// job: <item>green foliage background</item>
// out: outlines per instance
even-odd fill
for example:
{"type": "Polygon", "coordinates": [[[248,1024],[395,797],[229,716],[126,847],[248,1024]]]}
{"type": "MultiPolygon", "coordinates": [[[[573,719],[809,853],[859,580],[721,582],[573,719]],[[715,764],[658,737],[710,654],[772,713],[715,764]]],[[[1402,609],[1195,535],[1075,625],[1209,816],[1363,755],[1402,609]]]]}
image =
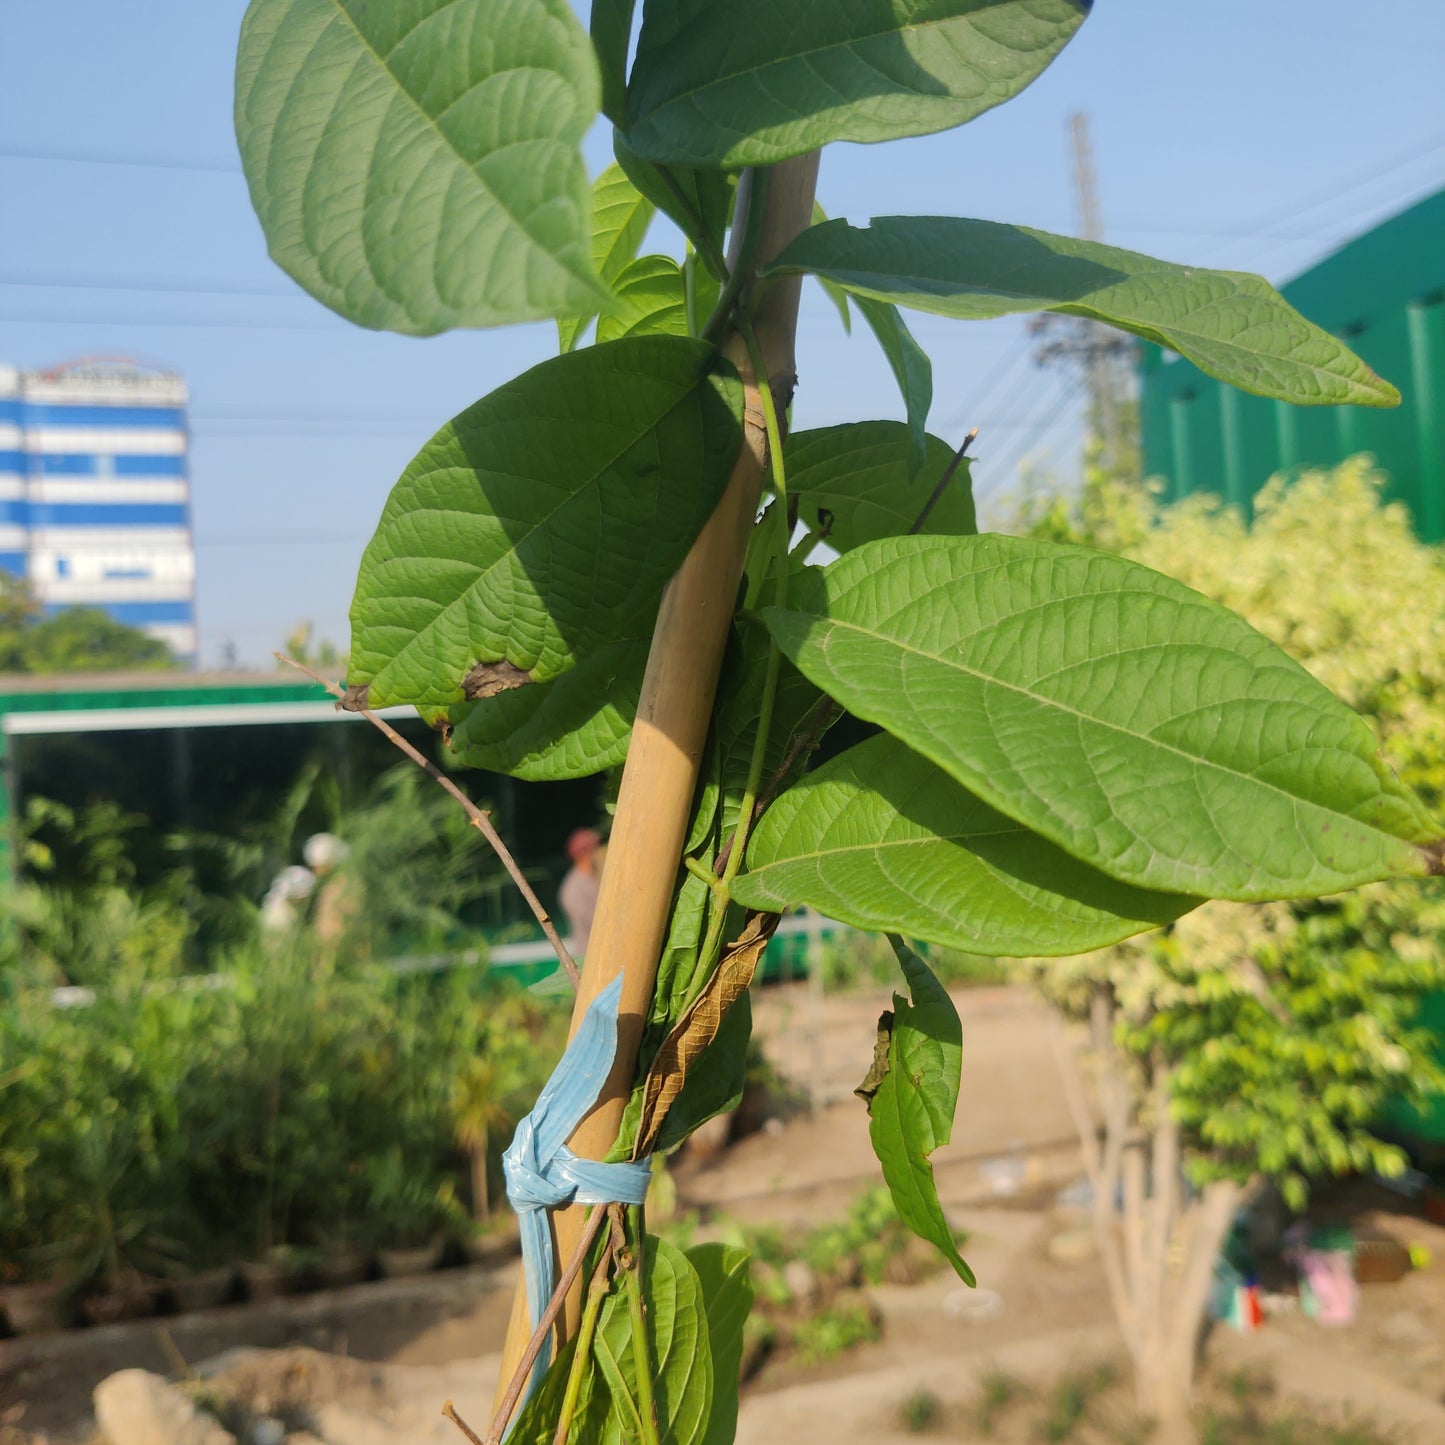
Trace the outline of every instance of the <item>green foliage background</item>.
{"type": "MultiPolygon", "coordinates": [[[[1083,1011],[1091,980],[1112,983],[1126,1021],[1122,1041],[1137,1058],[1154,1058],[1172,1067],[1173,1108],[1191,1144],[1199,1178],[1271,1176],[1299,1203],[1309,1177],[1359,1170],[1399,1171],[1404,1156],[1370,1132],[1388,1100],[1422,1100],[1445,1089],[1440,1040],[1414,1024],[1420,995],[1445,987],[1445,880],[1407,884],[1385,883],[1318,901],[1256,905],[1210,902],[1164,931],[1079,957],[1030,965],[1046,992],[1068,1009],[1083,1011]]],[[[1242,614],[1369,720],[1395,770],[1438,813],[1445,793],[1445,556],[1416,540],[1404,507],[1380,502],[1384,479],[1363,456],[1335,468],[1272,481],[1258,496],[1253,526],[1208,495],[1162,507],[1153,491],[1092,471],[1076,504],[1053,500],[1025,505],[1018,524],[1034,534],[1118,552],[1178,578],[1242,614]]]]}

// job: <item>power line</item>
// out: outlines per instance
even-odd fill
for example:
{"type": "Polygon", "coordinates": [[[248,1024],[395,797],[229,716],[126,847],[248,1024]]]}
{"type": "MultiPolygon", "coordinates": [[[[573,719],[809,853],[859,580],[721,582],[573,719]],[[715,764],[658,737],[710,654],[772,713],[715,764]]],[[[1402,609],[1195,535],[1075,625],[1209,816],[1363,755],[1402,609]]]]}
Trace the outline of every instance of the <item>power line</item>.
{"type": "Polygon", "coordinates": [[[1041,407],[1036,415],[1041,418],[1030,426],[1029,435],[1007,453],[1005,459],[997,464],[997,475],[985,488],[975,492],[975,503],[980,504],[995,494],[1003,484],[1012,478],[1014,468],[1028,451],[1035,438],[1042,438],[1056,423],[1068,407],[1082,395],[1087,386],[1083,379],[1078,379],[1059,396],[1045,417],[1041,407]]]}
{"type": "MultiPolygon", "coordinates": [[[[1398,152],[1382,163],[1375,163],[1294,200],[1259,217],[1248,227],[1241,239],[1251,239],[1279,221],[1308,214],[1332,203],[1336,203],[1417,162],[1445,149],[1445,133],[1439,133],[1420,145],[1398,152]]],[[[1214,248],[1212,255],[1229,248],[1234,242],[1225,242],[1222,246],[1214,248]]]]}
{"type": "Polygon", "coordinates": [[[961,404],[940,424],[940,430],[946,433],[965,423],[985,425],[992,427],[1005,424],[988,417],[987,408],[1021,363],[1028,360],[1030,339],[1026,331],[1003,356],[993,374],[993,378],[978,398],[961,404]]]}
{"type": "Polygon", "coordinates": [[[338,319],[334,322],[319,318],[313,322],[291,321],[277,321],[249,318],[177,317],[173,318],[139,317],[128,318],[84,316],[68,317],[40,314],[16,314],[0,315],[0,324],[138,327],[151,327],[165,329],[184,329],[306,331],[328,331],[339,332],[352,329],[338,319]]]}
{"type": "Polygon", "coordinates": [[[195,547],[213,549],[258,546],[337,546],[360,547],[370,540],[369,536],[339,536],[333,533],[318,534],[261,534],[237,536],[195,537],[192,542],[195,547]]]}
{"type": "Polygon", "coordinates": [[[242,171],[238,161],[222,162],[172,156],[137,154],[130,155],[56,148],[48,149],[30,149],[14,147],[0,147],[0,160],[162,170],[206,174],[240,175],[242,171]]]}
{"type": "Polygon", "coordinates": [[[311,299],[298,286],[262,286],[249,283],[212,279],[195,282],[152,277],[123,277],[91,275],[71,276],[54,273],[21,272],[0,274],[0,286],[48,289],[75,289],[154,292],[173,294],[263,296],[281,299],[311,299]]]}

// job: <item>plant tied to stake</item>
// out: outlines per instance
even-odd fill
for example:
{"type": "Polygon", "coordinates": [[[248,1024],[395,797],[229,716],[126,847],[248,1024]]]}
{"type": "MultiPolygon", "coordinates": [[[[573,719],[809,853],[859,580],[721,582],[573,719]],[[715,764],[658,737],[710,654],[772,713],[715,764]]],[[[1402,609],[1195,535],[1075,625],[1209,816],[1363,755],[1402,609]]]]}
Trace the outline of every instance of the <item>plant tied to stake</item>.
{"type": "MultiPolygon", "coordinates": [[[[833,141],[885,142],[961,125],[1026,88],[1086,19],[1085,0],[644,1],[634,48],[632,0],[593,0],[590,38],[565,0],[252,0],[240,38],[235,119],[251,195],[275,261],[323,303],[359,324],[415,335],[555,318],[561,353],[482,398],[426,442],[398,482],[360,565],[347,696],[360,709],[412,703],[441,731],[454,762],[538,780],[622,769],[614,827],[573,1026],[620,976],[614,1064],[570,1146],[582,1159],[630,1161],[673,1146],[738,1097],[750,1024],[747,988],[776,914],[804,904],[859,927],[1000,955],[1072,955],[1179,917],[1207,898],[1282,899],[1442,870],[1442,829],[1379,759],[1369,728],[1276,647],[1228,611],[1137,563],[1072,546],[977,534],[964,452],[925,432],[932,374],[899,308],[966,319],[1048,309],[1107,323],[1171,348],[1242,390],[1296,404],[1394,405],[1397,392],[1256,277],[1178,266],[1091,242],[972,219],[881,217],[862,229],[822,217],[813,195],[820,149],[833,141]],[[807,275],[868,322],[899,381],[906,417],[786,434],[799,286],[807,275]],[[844,709],[882,731],[811,772],[805,759],[844,709]],[[601,110],[615,126],[616,159],[589,187],[579,144],[601,110]],[[641,252],[661,218],[677,228],[670,254],[641,252]],[[825,537],[839,559],[811,560],[825,537]]],[[[519,1296],[488,1439],[724,1443],[734,1436],[741,1332],[751,1296],[744,1255],[712,1245],[683,1252],[644,1233],[640,1209],[569,1203],[552,1217],[560,1282],[540,1320],[519,1296]]],[[[960,1023],[945,990],[898,937],[905,985],[866,1082],[873,1139],[899,1212],[971,1282],[938,1203],[927,1155],[947,1140],[958,1093],[960,1023]]]]}

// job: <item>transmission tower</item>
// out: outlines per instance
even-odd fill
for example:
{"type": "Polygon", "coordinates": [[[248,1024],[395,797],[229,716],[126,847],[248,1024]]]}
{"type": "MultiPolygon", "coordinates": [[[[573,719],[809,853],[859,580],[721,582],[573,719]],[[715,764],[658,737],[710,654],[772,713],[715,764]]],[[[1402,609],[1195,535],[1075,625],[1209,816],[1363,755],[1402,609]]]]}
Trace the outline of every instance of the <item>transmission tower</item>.
{"type": "MultiPolygon", "coordinates": [[[[1116,473],[1131,467],[1129,379],[1134,356],[1133,341],[1099,323],[1081,318],[1067,318],[1045,314],[1034,319],[1030,329],[1039,342],[1034,357],[1040,365],[1065,364],[1083,372],[1090,399],[1090,426],[1098,440],[1105,468],[1116,473]]],[[[1080,112],[1069,117],[1068,123],[1079,236],[1087,241],[1103,241],[1103,228],[1087,116],[1080,112]]]]}

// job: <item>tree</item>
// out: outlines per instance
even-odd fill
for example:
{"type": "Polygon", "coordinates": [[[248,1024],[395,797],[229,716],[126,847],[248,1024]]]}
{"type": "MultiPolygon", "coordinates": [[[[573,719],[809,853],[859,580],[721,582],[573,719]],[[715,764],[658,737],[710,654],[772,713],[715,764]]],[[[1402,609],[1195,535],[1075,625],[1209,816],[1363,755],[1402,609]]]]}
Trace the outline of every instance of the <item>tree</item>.
{"type": "MultiPolygon", "coordinates": [[[[345,670],[347,660],[345,652],[340,649],[328,638],[315,639],[313,622],[306,620],[297,624],[287,636],[284,649],[286,655],[297,662],[328,671],[335,669],[345,670]]],[[[277,667],[285,665],[279,662],[277,667]]]]}
{"type": "MultiPolygon", "coordinates": [[[[1088,317],[1172,348],[1220,379],[1283,402],[1393,406],[1397,392],[1255,277],[1189,268],[1038,230],[948,217],[879,217],[864,229],[821,217],[813,201],[821,148],[833,141],[883,142],[959,126],[1025,88],[1086,18],[1085,0],[880,0],[856,6],[644,0],[634,56],[629,0],[595,0],[590,39],[564,0],[252,1],[237,63],[236,127],[251,196],[275,260],[316,297],[356,323],[416,335],[555,317],[561,353],[480,399],[425,444],[398,481],[362,561],[353,603],[347,704],[363,711],[410,703],[445,734],[455,760],[528,777],[570,777],[621,766],[608,860],[573,1018],[576,1066],[601,1089],[562,1130],[576,1156],[638,1165],[597,1188],[635,1194],[645,1162],[737,1096],[748,1035],[747,985],[780,910],[806,903],[849,923],[1002,955],[1074,954],[1182,916],[1204,899],[1300,896],[1440,870],[1441,828],[1380,761],[1367,727],[1243,620],[1138,563],[1073,546],[976,534],[964,452],[926,433],[932,375],[898,308],[968,319],[1044,310],[1088,317]],[[906,418],[783,435],[795,379],[794,329],[805,274],[867,322],[900,380],[906,418]],[[806,775],[803,762],[844,708],[883,732],[806,775]],[[614,124],[616,159],[589,187],[579,146],[600,111],[614,124]],[[637,253],[658,214],[676,224],[680,257],[637,253]],[[824,569],[808,559],[824,536],[842,556],[824,569]]],[[[750,1298],[745,1259],[714,1245],[683,1253],[644,1233],[639,1208],[582,1206],[542,1120],[518,1171],[526,1260],[490,1435],[724,1442],[733,1434],[741,1324],[750,1298]]],[[[927,1155],[947,1139],[958,1091],[959,1027],[943,989],[899,939],[907,987],[874,1053],[871,1132],[898,1211],[971,1281],[939,1207],[927,1155]]]]}
{"type": "Polygon", "coordinates": [[[7,578],[0,580],[0,671],[26,673],[54,673],[175,667],[175,659],[165,642],[115,620],[101,608],[69,606],[44,617],[25,583],[7,578]]]}
{"type": "MultiPolygon", "coordinates": [[[[1082,1026],[1086,1071],[1065,1042],[1059,1054],[1093,1189],[1095,1221],[1116,1315],[1135,1362],[1140,1407],[1182,1429],[1215,1260],[1240,1202],[1267,1180],[1299,1208],[1313,1179],[1351,1171],[1400,1172],[1405,1156],[1371,1132],[1391,1098],[1420,1099],[1445,1087],[1436,1038],[1414,1023],[1420,995],[1445,986],[1445,896],[1440,889],[1385,884],[1315,903],[1246,905],[1211,902],[1167,930],[1077,959],[1039,961],[1031,969],[1047,997],[1082,1026]],[[1172,1245],[1188,1249],[1178,1269],[1168,1263],[1172,1245]]],[[[1093,474],[1075,517],[1055,506],[1042,521],[1125,551],[1237,608],[1372,721],[1388,758],[1437,806],[1445,770],[1445,559],[1414,537],[1404,508],[1379,504],[1383,479],[1361,459],[1270,486],[1257,498],[1255,526],[1205,496],[1161,510],[1149,494],[1093,474]]]]}

